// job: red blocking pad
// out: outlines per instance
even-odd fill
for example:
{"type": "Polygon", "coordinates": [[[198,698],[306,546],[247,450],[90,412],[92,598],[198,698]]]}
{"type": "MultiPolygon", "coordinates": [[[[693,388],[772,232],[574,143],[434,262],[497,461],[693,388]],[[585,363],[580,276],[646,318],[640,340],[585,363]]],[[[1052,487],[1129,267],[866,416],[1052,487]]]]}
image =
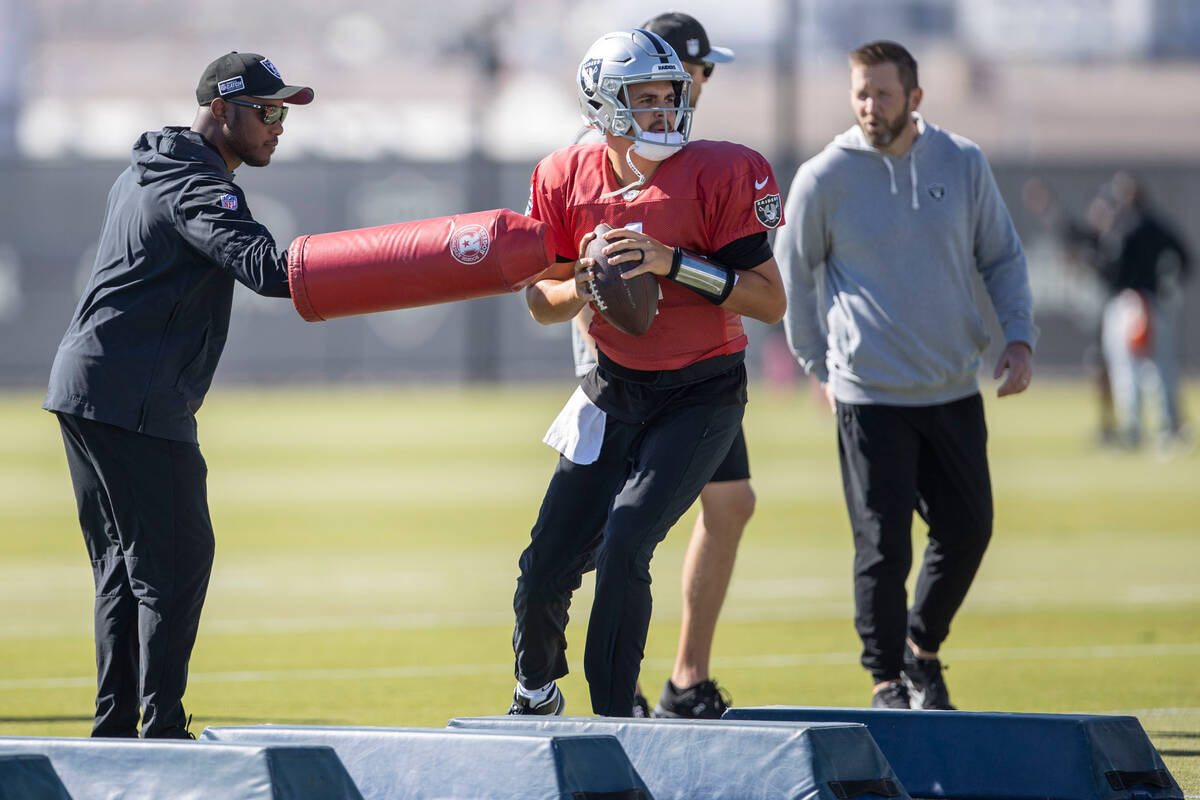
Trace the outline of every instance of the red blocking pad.
{"type": "Polygon", "coordinates": [[[832,721],[864,723],[900,779],[914,798],[949,798],[967,800],[1183,800],[1184,795],[1135,717],[1119,716],[769,706],[728,709],[724,719],[789,722],[801,725],[832,721]]]}
{"type": "Polygon", "coordinates": [[[188,741],[117,739],[83,739],[48,737],[0,737],[0,757],[15,755],[42,755],[48,759],[73,800],[110,800],[114,798],[171,798],[175,800],[234,798],[241,800],[361,800],[361,796],[333,750],[327,747],[206,745],[188,741]]]}
{"type": "Polygon", "coordinates": [[[546,224],[506,209],[499,209],[376,227],[297,237],[288,249],[289,286],[295,308],[306,321],[314,321],[503,294],[527,285],[555,261],[546,224]]]}
{"type": "Polygon", "coordinates": [[[534,732],[527,729],[494,732],[421,728],[260,725],[256,726],[207,727],[201,741],[252,744],[327,746],[335,750],[366,800],[448,800],[456,798],[475,800],[655,800],[617,741],[610,735],[572,735],[534,732]]]}
{"type": "Polygon", "coordinates": [[[698,720],[568,717],[500,716],[451,719],[448,726],[455,730],[480,729],[495,732],[518,730],[554,733],[605,734],[615,736],[657,800],[828,800],[905,798],[909,796],[863,725],[851,723],[815,723],[807,725],[698,720]]]}

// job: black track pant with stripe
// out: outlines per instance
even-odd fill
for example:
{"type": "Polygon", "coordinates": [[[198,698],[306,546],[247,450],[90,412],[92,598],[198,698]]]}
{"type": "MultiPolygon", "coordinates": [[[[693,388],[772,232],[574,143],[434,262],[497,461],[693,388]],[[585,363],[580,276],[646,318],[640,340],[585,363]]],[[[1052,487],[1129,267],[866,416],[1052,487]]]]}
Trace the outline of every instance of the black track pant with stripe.
{"type": "Polygon", "coordinates": [[[978,569],[992,533],[993,505],[986,449],[987,435],[982,399],[978,394],[942,405],[914,407],[837,403],[839,453],[844,491],[854,539],[855,626],[863,644],[862,664],[878,682],[900,678],[906,636],[923,649],[937,651],[949,632],[951,622],[962,603],[978,569]],[[907,606],[905,583],[912,564],[912,517],[915,509],[928,525],[928,540],[911,609],[907,606]]]}
{"type": "Polygon", "coordinates": [[[162,439],[70,415],[58,414],[78,508],[79,518],[95,581],[94,625],[98,686],[93,737],[136,737],[140,710],[143,738],[183,738],[187,733],[182,698],[186,687],[188,666],[213,563],[214,539],[207,503],[205,462],[197,444],[162,439]]]}

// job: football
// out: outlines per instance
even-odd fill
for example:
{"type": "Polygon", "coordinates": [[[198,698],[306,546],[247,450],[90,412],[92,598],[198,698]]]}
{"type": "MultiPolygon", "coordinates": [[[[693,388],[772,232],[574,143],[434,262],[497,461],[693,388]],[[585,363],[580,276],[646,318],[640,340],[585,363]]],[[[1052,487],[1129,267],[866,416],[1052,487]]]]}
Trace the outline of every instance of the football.
{"type": "Polygon", "coordinates": [[[659,288],[656,276],[648,272],[627,280],[622,277],[622,268],[629,269],[637,265],[640,261],[611,264],[601,251],[609,242],[603,239],[603,234],[611,230],[611,226],[602,223],[595,227],[596,238],[590,242],[584,255],[595,260],[594,278],[591,282],[592,301],[597,311],[610,323],[619,330],[629,335],[640,336],[648,331],[656,315],[659,296],[659,288]]]}

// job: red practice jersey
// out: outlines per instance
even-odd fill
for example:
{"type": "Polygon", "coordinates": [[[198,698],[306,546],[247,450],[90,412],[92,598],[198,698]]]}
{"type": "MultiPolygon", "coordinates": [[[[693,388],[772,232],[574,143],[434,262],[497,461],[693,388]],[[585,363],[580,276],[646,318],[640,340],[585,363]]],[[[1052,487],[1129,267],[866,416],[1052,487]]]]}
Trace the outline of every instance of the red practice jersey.
{"type": "MultiPolygon", "coordinates": [[[[783,221],[780,193],[768,162],[756,151],[731,142],[694,141],[661,163],[648,184],[631,200],[600,195],[619,189],[603,143],[570,146],[550,154],[533,170],[529,215],[548,224],[557,255],[573,261],[579,258],[579,242],[602,221],[615,228],[633,227],[667,245],[709,255],[735,240],[779,226],[783,221]]],[[[638,370],[678,369],[710,357],[739,352],[748,345],[740,315],[731,313],[675,282],[659,277],[661,296],[657,316],[647,333],[637,338],[619,331],[596,313],[589,330],[601,351],[616,363],[638,370]]]]}

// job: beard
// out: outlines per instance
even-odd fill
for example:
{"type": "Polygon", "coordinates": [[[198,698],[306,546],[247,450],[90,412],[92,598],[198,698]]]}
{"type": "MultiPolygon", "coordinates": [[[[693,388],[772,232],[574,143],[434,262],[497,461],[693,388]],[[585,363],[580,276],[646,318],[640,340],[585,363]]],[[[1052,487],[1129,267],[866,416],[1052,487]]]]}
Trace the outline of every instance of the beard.
{"type": "Polygon", "coordinates": [[[249,153],[243,153],[241,156],[242,161],[247,165],[253,167],[262,167],[268,165],[270,161],[271,155],[259,156],[257,154],[249,153]]]}
{"type": "Polygon", "coordinates": [[[883,119],[883,129],[873,132],[860,122],[860,126],[870,143],[877,148],[884,148],[890,145],[905,129],[912,122],[911,101],[907,98],[904,107],[893,119],[883,119]]]}
{"type": "Polygon", "coordinates": [[[259,167],[266,166],[270,161],[273,151],[263,146],[262,133],[252,132],[246,129],[258,127],[255,120],[240,120],[236,118],[244,112],[240,109],[235,114],[234,124],[225,124],[225,130],[226,142],[231,151],[245,164],[252,167],[259,167]]]}
{"type": "Polygon", "coordinates": [[[270,163],[272,151],[262,147],[261,143],[257,146],[252,145],[241,136],[230,141],[231,148],[244,164],[253,167],[263,167],[270,163]]]}

